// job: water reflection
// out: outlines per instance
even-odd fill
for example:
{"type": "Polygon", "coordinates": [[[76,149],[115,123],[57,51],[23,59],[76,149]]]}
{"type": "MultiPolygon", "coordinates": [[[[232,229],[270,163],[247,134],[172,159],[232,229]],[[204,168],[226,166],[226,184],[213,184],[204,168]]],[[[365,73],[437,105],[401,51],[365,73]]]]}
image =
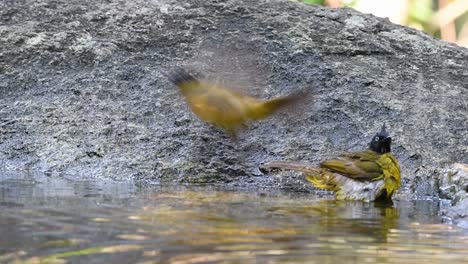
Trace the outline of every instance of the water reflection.
{"type": "Polygon", "coordinates": [[[167,187],[137,188],[132,183],[90,180],[76,181],[65,177],[51,178],[38,175],[0,175],[0,262],[13,263],[90,263],[165,263],[250,263],[254,262],[287,263],[351,263],[355,262],[392,263],[440,263],[468,261],[468,231],[453,226],[440,224],[440,220],[437,216],[437,203],[431,201],[397,202],[393,205],[371,203],[324,200],[312,194],[297,194],[273,192],[254,193],[249,191],[229,191],[212,187],[167,187]]]}

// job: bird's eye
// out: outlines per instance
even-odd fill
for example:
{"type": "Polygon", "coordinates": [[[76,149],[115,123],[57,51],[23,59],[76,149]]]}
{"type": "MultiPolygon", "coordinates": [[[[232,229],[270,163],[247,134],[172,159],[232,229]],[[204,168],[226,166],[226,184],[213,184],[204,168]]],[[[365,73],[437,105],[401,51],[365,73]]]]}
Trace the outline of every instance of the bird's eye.
{"type": "Polygon", "coordinates": [[[380,138],[377,136],[376,138],[375,136],[375,141],[379,141],[380,138]]]}

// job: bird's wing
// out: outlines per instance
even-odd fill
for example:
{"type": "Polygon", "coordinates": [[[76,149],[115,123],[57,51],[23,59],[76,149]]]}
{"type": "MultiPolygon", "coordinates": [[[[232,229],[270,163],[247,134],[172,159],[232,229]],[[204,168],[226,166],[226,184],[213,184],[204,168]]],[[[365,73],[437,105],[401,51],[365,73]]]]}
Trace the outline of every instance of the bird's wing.
{"type": "Polygon", "coordinates": [[[347,177],[360,180],[376,180],[382,178],[383,174],[382,169],[377,162],[380,155],[372,151],[364,151],[362,152],[355,152],[343,155],[335,159],[325,161],[320,164],[322,168],[323,167],[347,177]]]}

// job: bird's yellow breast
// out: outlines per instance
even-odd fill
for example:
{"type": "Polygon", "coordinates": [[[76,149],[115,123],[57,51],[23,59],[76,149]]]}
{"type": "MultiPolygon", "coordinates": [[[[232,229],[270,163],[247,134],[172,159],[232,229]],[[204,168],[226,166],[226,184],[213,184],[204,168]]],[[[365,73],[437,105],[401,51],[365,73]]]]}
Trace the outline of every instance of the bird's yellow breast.
{"type": "Polygon", "coordinates": [[[385,184],[385,188],[387,192],[387,196],[391,196],[395,190],[396,191],[401,185],[401,181],[400,168],[397,159],[390,153],[386,153],[381,155],[377,162],[382,169],[385,184]]]}

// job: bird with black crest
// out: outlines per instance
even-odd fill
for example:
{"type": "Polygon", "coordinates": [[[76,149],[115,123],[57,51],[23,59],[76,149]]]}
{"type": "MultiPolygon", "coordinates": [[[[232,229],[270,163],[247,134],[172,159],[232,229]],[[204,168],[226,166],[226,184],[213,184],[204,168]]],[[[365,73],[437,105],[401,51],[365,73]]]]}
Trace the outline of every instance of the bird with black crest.
{"type": "Polygon", "coordinates": [[[399,164],[395,156],[391,154],[391,147],[392,139],[387,131],[384,124],[379,132],[374,135],[367,150],[356,152],[345,153],[336,158],[323,161],[318,166],[299,162],[289,161],[274,161],[266,163],[262,167],[263,170],[278,169],[282,169],[299,171],[304,173],[306,180],[310,182],[314,187],[335,192],[337,200],[362,200],[366,201],[383,200],[390,200],[395,191],[400,187],[401,183],[400,169],[399,164]]]}

